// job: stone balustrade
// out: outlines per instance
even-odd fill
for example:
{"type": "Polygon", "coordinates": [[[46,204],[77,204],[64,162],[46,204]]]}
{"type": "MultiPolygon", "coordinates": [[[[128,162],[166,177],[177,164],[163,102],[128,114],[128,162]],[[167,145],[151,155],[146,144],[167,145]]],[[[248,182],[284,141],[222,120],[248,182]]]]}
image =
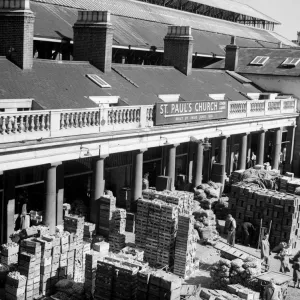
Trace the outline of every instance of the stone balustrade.
{"type": "MultiPolygon", "coordinates": [[[[134,130],[149,128],[154,126],[154,105],[148,105],[146,106],[121,106],[101,108],[92,108],[72,110],[73,109],[31,111],[9,112],[0,113],[0,143],[17,142],[24,142],[30,140],[40,140],[53,137],[65,137],[78,135],[91,134],[119,131],[134,130]]],[[[228,119],[235,119],[295,113],[297,107],[296,100],[290,98],[286,99],[266,100],[253,100],[229,101],[228,106],[228,119]]]]}

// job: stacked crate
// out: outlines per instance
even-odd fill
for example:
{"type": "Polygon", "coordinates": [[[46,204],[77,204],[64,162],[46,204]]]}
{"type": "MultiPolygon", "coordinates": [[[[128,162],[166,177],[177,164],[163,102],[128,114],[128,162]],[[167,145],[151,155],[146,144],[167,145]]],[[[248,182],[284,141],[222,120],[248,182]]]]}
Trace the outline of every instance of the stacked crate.
{"type": "Polygon", "coordinates": [[[148,299],[155,299],[176,300],[180,300],[180,294],[182,282],[180,278],[174,274],[165,272],[161,270],[157,270],[159,271],[152,272],[150,276],[148,290],[148,299]]]}
{"type": "Polygon", "coordinates": [[[18,262],[19,245],[16,243],[11,242],[13,243],[9,243],[1,245],[1,263],[9,267],[13,265],[18,263],[18,262]]]}
{"type": "Polygon", "coordinates": [[[270,237],[270,242],[273,247],[283,241],[290,242],[292,246],[292,249],[296,249],[300,235],[300,227],[299,212],[300,196],[274,191],[259,188],[255,185],[244,183],[239,183],[231,187],[231,195],[229,199],[229,206],[231,209],[235,209],[235,214],[238,225],[245,221],[249,221],[258,227],[259,227],[261,219],[263,220],[263,226],[268,228],[272,220],[272,227],[270,237]]]}
{"type": "Polygon", "coordinates": [[[149,268],[145,268],[145,269],[139,271],[138,274],[137,278],[138,282],[137,287],[137,299],[147,299],[148,295],[148,291],[150,276],[153,271],[153,270],[149,268]]]}
{"type": "Polygon", "coordinates": [[[93,223],[85,222],[84,225],[84,241],[92,243],[93,241],[93,236],[94,236],[96,232],[95,230],[96,228],[95,229],[95,224],[93,223]]]}
{"type": "Polygon", "coordinates": [[[19,272],[15,271],[16,272],[12,272],[8,273],[6,280],[5,289],[5,299],[10,300],[25,300],[26,290],[26,283],[27,279],[26,276],[21,275],[19,272]]]}
{"type": "Polygon", "coordinates": [[[95,288],[96,273],[97,267],[97,262],[100,258],[101,257],[100,252],[93,251],[91,252],[86,254],[85,267],[85,280],[84,285],[86,293],[87,298],[90,299],[94,296],[95,288]]]}
{"type": "Polygon", "coordinates": [[[135,214],[133,213],[128,213],[127,211],[126,218],[126,226],[125,230],[126,232],[130,232],[134,233],[135,231],[135,214]]]}
{"type": "Polygon", "coordinates": [[[114,196],[110,195],[105,195],[100,198],[100,207],[99,226],[99,233],[107,238],[109,235],[110,222],[112,217],[112,213],[116,208],[116,199],[114,196]]]}
{"type": "Polygon", "coordinates": [[[20,274],[26,277],[27,277],[26,288],[25,295],[26,293],[26,299],[31,300],[34,296],[38,296],[39,294],[40,269],[40,265],[37,265],[35,255],[30,253],[23,252],[19,254],[19,265],[18,270],[20,274]]]}
{"type": "MultiPolygon", "coordinates": [[[[74,270],[73,277],[75,282],[84,282],[84,264],[85,258],[83,252],[83,247],[84,225],[84,218],[76,215],[69,215],[64,217],[64,230],[70,233],[69,241],[70,245],[69,246],[69,250],[74,250],[74,270]],[[72,243],[72,248],[71,246],[72,243]]],[[[67,266],[66,269],[66,273],[71,272],[71,268],[67,266]]],[[[65,270],[63,269],[60,271],[62,272],[65,270]]]]}
{"type": "Polygon", "coordinates": [[[190,276],[193,272],[195,268],[194,263],[196,251],[196,239],[194,231],[194,217],[187,215],[179,215],[177,236],[176,239],[175,253],[174,272],[177,275],[186,278],[190,276]]]}
{"type": "Polygon", "coordinates": [[[138,203],[136,229],[136,243],[137,247],[143,250],[145,259],[150,265],[156,267],[173,266],[174,249],[177,226],[178,208],[176,205],[159,200],[139,200],[138,203]]]}
{"type": "Polygon", "coordinates": [[[121,255],[113,255],[110,257],[105,257],[98,261],[97,266],[94,299],[109,300],[132,300],[136,299],[137,286],[138,282],[138,274],[139,270],[144,268],[143,264],[132,260],[121,255]]]}
{"type": "Polygon", "coordinates": [[[117,253],[121,251],[125,246],[125,242],[126,236],[125,237],[126,216],[126,210],[124,209],[117,209],[112,212],[112,216],[110,222],[109,242],[110,246],[110,251],[117,253]]]}

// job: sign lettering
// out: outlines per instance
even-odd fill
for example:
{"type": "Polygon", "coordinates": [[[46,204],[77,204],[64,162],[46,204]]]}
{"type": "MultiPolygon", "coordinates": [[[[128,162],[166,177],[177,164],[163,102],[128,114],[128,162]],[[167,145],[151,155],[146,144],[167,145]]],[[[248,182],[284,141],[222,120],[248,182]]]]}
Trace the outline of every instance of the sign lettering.
{"type": "Polygon", "coordinates": [[[210,101],[177,102],[161,103],[156,103],[156,117],[155,124],[160,125],[192,122],[227,118],[228,114],[227,107],[228,104],[227,101],[217,101],[214,100],[210,101]]]}

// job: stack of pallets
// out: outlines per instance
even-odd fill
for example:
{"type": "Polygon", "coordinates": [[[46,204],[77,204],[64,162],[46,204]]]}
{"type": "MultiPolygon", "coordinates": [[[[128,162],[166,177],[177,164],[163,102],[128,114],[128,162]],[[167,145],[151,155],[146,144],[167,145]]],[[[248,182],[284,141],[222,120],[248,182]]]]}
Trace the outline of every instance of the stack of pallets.
{"type": "Polygon", "coordinates": [[[186,278],[190,276],[194,272],[195,268],[194,263],[195,265],[196,243],[196,238],[194,230],[194,217],[187,215],[179,215],[178,230],[176,239],[175,254],[174,273],[179,276],[186,278]]]}
{"type": "Polygon", "coordinates": [[[116,209],[116,199],[114,196],[110,195],[105,195],[100,198],[100,207],[99,226],[99,233],[105,237],[109,237],[110,220],[111,221],[113,211],[116,209]]]}
{"type": "Polygon", "coordinates": [[[126,217],[126,210],[124,209],[117,209],[112,212],[112,217],[110,221],[110,228],[109,237],[110,251],[117,253],[121,251],[125,246],[125,241],[126,237],[125,235],[126,217]]]}
{"type": "Polygon", "coordinates": [[[232,186],[231,191],[231,195],[229,199],[229,206],[233,215],[234,215],[238,224],[241,224],[245,221],[250,221],[258,228],[260,225],[261,218],[263,221],[263,226],[268,228],[272,220],[272,229],[270,235],[270,242],[272,246],[276,246],[282,241],[290,242],[292,246],[292,249],[296,249],[298,246],[300,234],[299,227],[300,229],[299,211],[300,197],[296,195],[258,188],[256,185],[244,183],[240,183],[232,186]]]}
{"type": "Polygon", "coordinates": [[[26,276],[22,275],[19,272],[16,271],[8,273],[6,280],[5,289],[5,299],[12,300],[25,299],[26,283],[27,279],[26,276]]]}
{"type": "Polygon", "coordinates": [[[13,265],[18,263],[19,244],[15,243],[11,242],[13,243],[9,243],[1,245],[1,263],[8,266],[9,267],[13,265]]]}

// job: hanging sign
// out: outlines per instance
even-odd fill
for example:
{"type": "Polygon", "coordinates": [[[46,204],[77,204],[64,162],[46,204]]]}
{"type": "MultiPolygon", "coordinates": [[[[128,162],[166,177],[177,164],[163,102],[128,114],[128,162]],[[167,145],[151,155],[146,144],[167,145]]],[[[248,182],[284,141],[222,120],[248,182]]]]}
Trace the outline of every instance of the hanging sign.
{"type": "Polygon", "coordinates": [[[156,103],[156,116],[155,125],[161,125],[193,122],[200,121],[204,121],[216,119],[223,119],[228,117],[228,109],[227,111],[228,101],[215,101],[213,100],[211,101],[176,102],[162,103],[156,103]]]}

